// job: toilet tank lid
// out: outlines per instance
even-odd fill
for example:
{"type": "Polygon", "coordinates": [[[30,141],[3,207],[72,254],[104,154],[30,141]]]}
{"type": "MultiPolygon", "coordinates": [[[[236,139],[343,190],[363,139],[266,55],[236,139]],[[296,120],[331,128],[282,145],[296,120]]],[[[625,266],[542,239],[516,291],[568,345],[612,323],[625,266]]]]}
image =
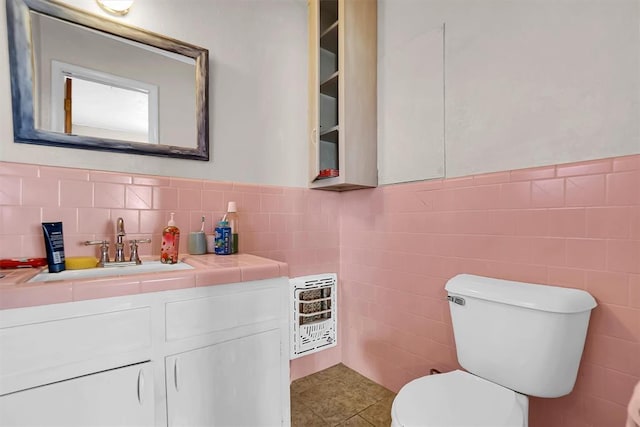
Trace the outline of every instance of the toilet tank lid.
{"type": "Polygon", "coordinates": [[[595,299],[587,292],[583,290],[505,280],[467,274],[459,274],[450,279],[445,286],[446,291],[450,294],[465,296],[543,311],[561,313],[576,313],[591,310],[597,306],[595,299]]]}

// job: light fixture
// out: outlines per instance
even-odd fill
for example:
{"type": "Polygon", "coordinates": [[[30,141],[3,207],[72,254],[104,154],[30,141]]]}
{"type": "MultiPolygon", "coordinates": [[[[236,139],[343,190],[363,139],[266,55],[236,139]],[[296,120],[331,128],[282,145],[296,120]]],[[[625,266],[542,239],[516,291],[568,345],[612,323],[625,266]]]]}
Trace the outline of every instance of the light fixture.
{"type": "Polygon", "coordinates": [[[96,0],[99,6],[104,10],[112,14],[123,16],[127,14],[134,0],[96,0]]]}

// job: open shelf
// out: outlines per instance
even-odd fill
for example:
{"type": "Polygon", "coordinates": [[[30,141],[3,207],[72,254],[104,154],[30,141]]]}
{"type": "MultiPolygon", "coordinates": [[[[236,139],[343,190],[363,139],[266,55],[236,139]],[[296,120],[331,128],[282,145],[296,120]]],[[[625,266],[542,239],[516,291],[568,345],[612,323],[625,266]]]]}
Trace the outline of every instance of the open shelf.
{"type": "Polygon", "coordinates": [[[320,39],[320,44],[321,48],[325,49],[337,55],[338,49],[338,23],[337,21],[321,34],[320,39]]]}
{"type": "Polygon", "coordinates": [[[320,135],[320,140],[333,143],[338,143],[339,135],[339,126],[335,126],[325,130],[321,130],[320,135]]]}
{"type": "Polygon", "coordinates": [[[324,34],[331,26],[338,22],[338,0],[320,0],[319,4],[320,16],[320,34],[324,34]]]}
{"type": "Polygon", "coordinates": [[[338,98],[338,78],[340,72],[336,71],[324,81],[320,85],[320,92],[325,95],[330,96],[334,98],[338,98]]]}

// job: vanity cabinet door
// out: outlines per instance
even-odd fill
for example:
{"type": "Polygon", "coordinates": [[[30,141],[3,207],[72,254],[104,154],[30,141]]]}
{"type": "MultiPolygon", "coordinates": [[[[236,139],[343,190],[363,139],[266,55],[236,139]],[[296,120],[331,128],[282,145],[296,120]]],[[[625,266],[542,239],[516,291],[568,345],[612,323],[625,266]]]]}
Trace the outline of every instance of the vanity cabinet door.
{"type": "Polygon", "coordinates": [[[153,375],[151,363],[146,362],[29,389],[0,397],[0,425],[15,426],[62,426],[66,427],[79,426],[148,426],[154,425],[154,408],[153,375]]]}
{"type": "Polygon", "coordinates": [[[166,358],[166,371],[168,422],[169,426],[274,426],[284,424],[282,408],[282,402],[285,396],[281,396],[281,331],[274,329],[171,356],[166,358]]]}

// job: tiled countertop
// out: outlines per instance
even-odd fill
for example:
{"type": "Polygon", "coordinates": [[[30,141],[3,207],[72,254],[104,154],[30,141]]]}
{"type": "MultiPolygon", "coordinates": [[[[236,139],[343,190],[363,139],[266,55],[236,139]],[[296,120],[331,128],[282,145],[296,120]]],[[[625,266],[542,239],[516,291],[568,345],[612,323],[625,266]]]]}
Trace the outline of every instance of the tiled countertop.
{"type": "Polygon", "coordinates": [[[221,256],[207,254],[205,255],[186,255],[180,260],[191,265],[193,269],[168,272],[135,274],[86,279],[27,283],[29,279],[48,267],[7,270],[0,271],[6,277],[0,278],[0,309],[7,309],[127,295],[143,293],[240,282],[288,276],[288,265],[284,263],[248,254],[221,256]]]}

